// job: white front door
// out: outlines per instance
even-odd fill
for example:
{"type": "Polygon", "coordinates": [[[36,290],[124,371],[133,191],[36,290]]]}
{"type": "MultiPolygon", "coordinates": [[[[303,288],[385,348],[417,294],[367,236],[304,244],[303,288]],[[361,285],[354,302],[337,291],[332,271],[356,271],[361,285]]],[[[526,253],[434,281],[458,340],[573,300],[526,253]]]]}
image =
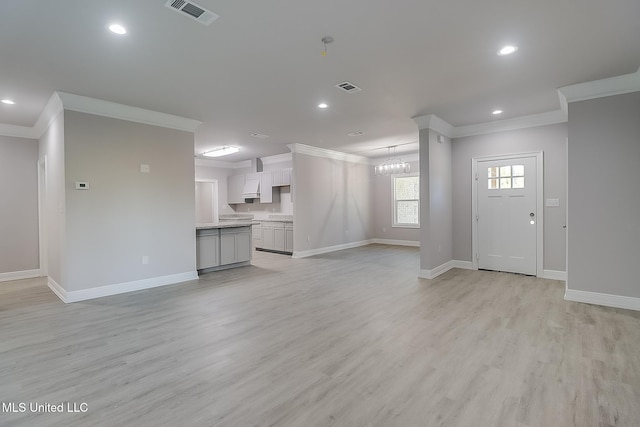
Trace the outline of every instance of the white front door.
{"type": "Polygon", "coordinates": [[[538,233],[537,190],[537,160],[535,156],[529,157],[517,157],[494,160],[478,161],[476,169],[477,175],[477,212],[476,216],[477,226],[477,264],[479,269],[484,269],[533,275],[537,274],[537,239],[538,233]]]}

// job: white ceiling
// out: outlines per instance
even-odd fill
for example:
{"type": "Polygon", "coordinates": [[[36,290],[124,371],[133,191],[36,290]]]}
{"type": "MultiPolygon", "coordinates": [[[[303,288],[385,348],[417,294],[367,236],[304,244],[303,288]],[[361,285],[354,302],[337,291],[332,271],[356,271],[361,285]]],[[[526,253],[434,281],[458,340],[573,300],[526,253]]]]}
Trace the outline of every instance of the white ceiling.
{"type": "Polygon", "coordinates": [[[196,132],[196,154],[224,144],[241,146],[242,152],[222,159],[232,162],[288,152],[286,144],[299,143],[373,157],[386,156],[388,145],[400,145],[398,153],[417,151],[417,128],[411,117],[434,113],[456,127],[495,120],[490,113],[497,108],[504,110],[503,119],[560,109],[557,87],[636,72],[640,65],[640,0],[484,0],[423,1],[413,0],[238,1],[200,0],[194,2],[217,13],[221,17],[208,27],[164,7],[165,0],[19,0],[0,3],[0,98],[14,98],[16,106],[0,105],[0,123],[32,127],[53,91],[57,90],[186,117],[204,122],[196,132]],[[113,21],[121,22],[130,32],[118,37],[105,29],[113,21]],[[501,57],[495,54],[500,47],[510,42],[519,46],[517,54],[501,57]],[[346,80],[364,89],[350,95],[333,86],[346,80]],[[321,38],[328,35],[335,39],[323,57],[321,38]],[[316,108],[321,100],[331,105],[326,111],[316,108]],[[270,135],[268,139],[251,138],[253,132],[270,135]],[[348,137],[354,131],[364,131],[364,136],[348,137]]]}

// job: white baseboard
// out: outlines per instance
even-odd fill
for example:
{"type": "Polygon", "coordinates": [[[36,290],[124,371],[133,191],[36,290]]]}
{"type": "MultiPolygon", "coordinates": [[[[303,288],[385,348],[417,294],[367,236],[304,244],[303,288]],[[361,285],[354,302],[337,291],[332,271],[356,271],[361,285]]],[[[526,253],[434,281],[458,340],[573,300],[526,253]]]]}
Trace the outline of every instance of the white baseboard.
{"type": "Polygon", "coordinates": [[[566,281],[567,276],[565,271],[547,270],[543,270],[543,274],[542,278],[547,279],[563,281],[566,281]]]}
{"type": "Polygon", "coordinates": [[[640,311],[640,298],[639,298],[593,292],[567,289],[565,293],[564,300],[571,301],[613,307],[640,311]]]}
{"type": "Polygon", "coordinates": [[[456,260],[451,260],[431,270],[420,270],[418,277],[426,279],[433,279],[446,272],[454,268],[457,268],[471,270],[473,269],[473,264],[472,262],[456,260]]]}
{"type": "Polygon", "coordinates": [[[401,246],[420,247],[420,242],[418,241],[401,240],[385,239],[375,238],[370,240],[370,242],[374,244],[379,244],[394,245],[401,246]]]}
{"type": "Polygon", "coordinates": [[[453,259],[433,269],[429,270],[420,270],[418,277],[426,279],[433,279],[455,267],[453,259]]]}
{"type": "Polygon", "coordinates": [[[0,282],[8,281],[17,280],[40,277],[41,275],[41,269],[35,269],[33,270],[28,270],[12,272],[0,273],[0,282]]]}
{"type": "Polygon", "coordinates": [[[469,261],[467,261],[453,260],[454,268],[464,269],[469,270],[473,270],[473,262],[469,261]]]}
{"type": "Polygon", "coordinates": [[[53,280],[49,277],[48,284],[49,288],[65,303],[75,302],[130,292],[173,284],[198,279],[197,271],[188,272],[134,281],[80,290],[74,291],[67,291],[53,280]]]}
{"type": "Polygon", "coordinates": [[[373,243],[372,240],[364,240],[362,241],[354,242],[332,246],[315,249],[304,251],[293,251],[292,258],[298,259],[331,252],[358,247],[365,246],[373,243]]]}

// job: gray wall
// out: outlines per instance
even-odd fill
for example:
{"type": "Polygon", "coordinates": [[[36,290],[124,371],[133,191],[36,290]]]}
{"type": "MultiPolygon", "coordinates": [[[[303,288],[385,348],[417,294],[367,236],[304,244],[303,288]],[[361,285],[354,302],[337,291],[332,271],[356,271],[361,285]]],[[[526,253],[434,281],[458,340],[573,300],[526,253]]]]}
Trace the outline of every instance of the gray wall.
{"type": "Polygon", "coordinates": [[[44,211],[44,215],[46,219],[46,237],[47,275],[61,286],[65,280],[65,270],[64,266],[65,258],[65,231],[66,227],[65,212],[65,183],[64,134],[64,112],[61,111],[54,119],[39,141],[39,155],[41,160],[46,160],[46,205],[44,211]]]}
{"type": "Polygon", "coordinates": [[[442,143],[437,142],[438,133],[430,129],[420,129],[419,134],[420,158],[420,220],[421,224],[420,233],[420,242],[421,270],[432,270],[452,260],[453,253],[452,246],[452,217],[453,213],[452,194],[452,147],[451,140],[445,137],[442,143]]]}
{"type": "Polygon", "coordinates": [[[294,252],[318,249],[366,240],[370,238],[373,221],[371,213],[371,165],[337,160],[298,153],[293,153],[294,187],[294,252]]]}
{"type": "MultiPolygon", "coordinates": [[[[373,172],[373,166],[371,166],[372,192],[372,211],[374,224],[371,237],[376,238],[393,240],[412,241],[419,243],[420,237],[420,232],[419,228],[412,228],[392,227],[393,219],[393,191],[392,193],[393,182],[391,176],[375,176],[373,172]]],[[[410,172],[420,173],[419,161],[410,161],[410,172]]]]}
{"type": "Polygon", "coordinates": [[[544,207],[544,269],[560,271],[565,271],[565,231],[563,227],[566,220],[566,148],[567,124],[558,124],[454,139],[452,147],[453,191],[453,256],[455,260],[472,262],[472,181],[471,176],[472,158],[476,157],[538,151],[544,151],[544,199],[555,198],[560,199],[560,207],[544,207]]]}
{"type": "Polygon", "coordinates": [[[65,124],[66,246],[66,281],[60,285],[68,291],[72,291],[195,271],[195,209],[193,133],[180,131],[70,111],[64,111],[65,124]],[[90,190],[74,190],[74,181],[89,181],[90,190]],[[140,164],[150,164],[150,173],[140,173],[140,164]],[[149,265],[142,265],[142,256],[149,256],[149,265]]]}
{"type": "Polygon", "coordinates": [[[38,215],[38,182],[37,178],[38,140],[0,136],[0,197],[2,205],[0,209],[0,273],[34,270],[39,268],[38,215]]]}
{"type": "Polygon", "coordinates": [[[640,255],[640,92],[628,94],[578,102],[569,104],[568,147],[568,178],[569,196],[568,219],[568,244],[569,250],[567,287],[571,289],[640,298],[640,281],[637,271],[640,255]]]}

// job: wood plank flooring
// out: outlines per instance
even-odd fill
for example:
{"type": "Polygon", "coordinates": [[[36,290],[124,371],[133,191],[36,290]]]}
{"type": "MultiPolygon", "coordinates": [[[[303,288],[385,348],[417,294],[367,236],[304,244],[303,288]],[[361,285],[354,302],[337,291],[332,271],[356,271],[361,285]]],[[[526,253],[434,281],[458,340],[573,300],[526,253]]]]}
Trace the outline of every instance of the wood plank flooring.
{"type": "Polygon", "coordinates": [[[0,283],[0,403],[87,403],[85,413],[12,413],[0,412],[0,425],[33,426],[155,426],[159,425],[216,426],[640,426],[640,313],[563,301],[564,283],[503,273],[454,269],[433,280],[418,279],[418,248],[372,245],[298,260],[276,254],[255,252],[253,266],[203,275],[198,281],[66,305],[59,301],[41,279],[0,283]]]}

